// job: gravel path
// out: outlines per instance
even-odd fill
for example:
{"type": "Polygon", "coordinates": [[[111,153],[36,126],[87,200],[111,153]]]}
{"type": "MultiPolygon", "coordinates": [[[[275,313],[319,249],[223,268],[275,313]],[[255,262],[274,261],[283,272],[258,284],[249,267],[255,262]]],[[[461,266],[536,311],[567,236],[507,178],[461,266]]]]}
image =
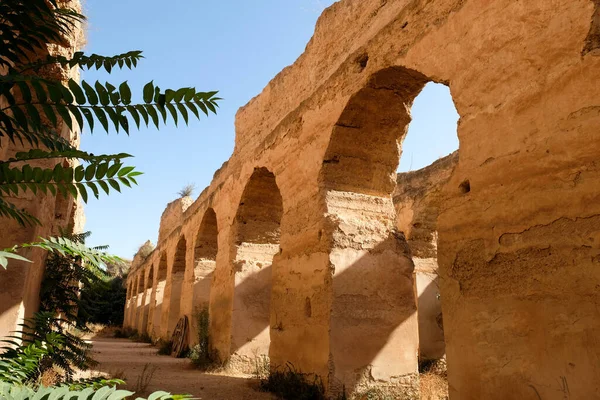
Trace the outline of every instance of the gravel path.
{"type": "Polygon", "coordinates": [[[209,374],[200,372],[192,367],[187,359],[178,359],[167,356],[156,355],[157,349],[147,344],[132,342],[126,339],[102,338],[96,338],[92,340],[94,348],[94,358],[100,363],[94,370],[98,373],[126,380],[128,384],[125,389],[134,390],[138,389],[136,395],[145,397],[153,391],[164,390],[173,393],[188,393],[199,399],[206,400],[274,400],[273,396],[256,390],[257,382],[248,376],[233,376],[222,373],[209,374]],[[144,376],[150,378],[145,390],[139,391],[139,380],[145,368],[144,376]]]}

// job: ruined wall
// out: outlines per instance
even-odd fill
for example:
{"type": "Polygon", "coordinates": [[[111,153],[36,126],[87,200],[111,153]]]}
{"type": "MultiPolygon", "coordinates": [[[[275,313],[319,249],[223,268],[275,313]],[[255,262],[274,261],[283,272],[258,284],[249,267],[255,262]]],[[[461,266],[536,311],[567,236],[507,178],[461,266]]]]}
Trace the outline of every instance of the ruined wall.
{"type": "MultiPolygon", "coordinates": [[[[81,232],[85,220],[82,205],[71,197],[66,199],[60,196],[28,193],[9,200],[18,208],[26,210],[41,222],[41,226],[31,226],[23,227],[11,219],[0,217],[0,248],[7,248],[19,244],[37,241],[39,237],[55,236],[60,234],[59,228],[73,227],[75,232],[81,232]]],[[[43,277],[46,253],[38,249],[26,249],[20,253],[33,262],[28,263],[11,260],[7,269],[0,268],[0,337],[6,337],[19,328],[18,324],[38,310],[40,285],[43,277]]],[[[49,54],[60,55],[70,58],[74,52],[78,50],[83,40],[83,29],[78,25],[71,36],[66,38],[62,45],[49,45],[47,51],[33,56],[44,57],[49,54]]],[[[40,75],[54,79],[59,79],[66,83],[70,78],[79,79],[79,71],[75,69],[64,69],[57,66],[47,66],[40,71],[40,75]]],[[[11,143],[3,137],[0,141],[0,161],[10,158],[18,152],[31,149],[18,143],[11,143]]],[[[78,146],[80,141],[80,129],[70,131],[65,124],[62,129],[58,129],[60,135],[74,145],[78,146]]],[[[57,161],[53,160],[31,162],[31,165],[46,168],[53,168],[57,161]]],[[[60,2],[80,11],[79,0],[65,0],[60,2]]],[[[67,165],[74,161],[62,160],[67,165]]]]}
{"type": "Polygon", "coordinates": [[[405,234],[414,265],[414,281],[417,297],[419,329],[419,356],[421,360],[433,360],[443,358],[445,350],[438,264],[438,233],[437,222],[439,214],[445,203],[444,188],[450,179],[458,163],[458,151],[448,156],[438,160],[431,165],[420,170],[398,174],[396,188],[393,194],[393,200],[396,211],[396,228],[405,234]]]}
{"type": "Polygon", "coordinates": [[[392,200],[402,140],[410,120],[410,105],[429,80],[449,85],[460,119],[458,129],[460,148],[458,164],[443,190],[437,223],[440,284],[451,399],[530,399],[595,398],[598,388],[600,346],[594,338],[600,327],[599,300],[600,216],[597,127],[600,123],[600,58],[598,54],[598,3],[590,0],[485,1],[481,0],[342,0],[325,11],[303,56],[283,71],[236,116],[236,150],[203,193],[182,215],[182,223],[161,239],[146,265],[157,266],[163,258],[171,273],[179,241],[186,238],[185,272],[193,270],[195,241],[207,210],[215,212],[218,231],[216,262],[210,290],[210,343],[224,361],[231,356],[234,304],[241,282],[236,282],[237,217],[246,188],[257,168],[272,172],[282,202],[278,250],[271,262],[270,320],[252,330],[269,331],[269,356],[273,367],[291,362],[299,370],[320,375],[332,395],[344,385],[348,391],[360,391],[372,385],[386,385],[408,390],[415,389],[419,341],[410,244],[399,229],[392,200]]]}

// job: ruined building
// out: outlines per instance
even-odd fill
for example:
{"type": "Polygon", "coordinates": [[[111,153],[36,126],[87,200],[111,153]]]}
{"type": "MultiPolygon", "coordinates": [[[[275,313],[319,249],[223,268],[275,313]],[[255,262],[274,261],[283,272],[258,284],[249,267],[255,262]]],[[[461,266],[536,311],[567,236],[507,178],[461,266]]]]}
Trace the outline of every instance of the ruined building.
{"type": "MultiPolygon", "coordinates": [[[[81,232],[85,220],[81,204],[71,197],[45,195],[28,192],[20,194],[18,198],[9,198],[18,209],[24,209],[39,220],[41,225],[23,227],[10,218],[0,218],[0,249],[11,247],[17,244],[36,242],[39,238],[59,235],[61,229],[71,228],[76,231],[81,232]]],[[[40,286],[44,271],[45,252],[39,249],[23,249],[20,254],[32,261],[32,263],[11,260],[6,270],[0,266],[0,337],[8,337],[16,330],[21,330],[20,324],[38,310],[40,286]]],[[[33,61],[37,56],[41,59],[48,55],[59,55],[69,58],[79,49],[83,40],[83,28],[77,24],[69,37],[65,37],[65,41],[59,45],[55,44],[48,45],[46,53],[30,55],[33,61]]],[[[54,65],[41,68],[40,75],[48,78],[59,79],[66,84],[70,78],[79,79],[79,72],[76,68],[70,69],[54,65]]],[[[0,160],[8,160],[18,152],[30,150],[27,143],[23,144],[18,141],[11,143],[6,136],[0,139],[0,160]]],[[[71,131],[64,123],[61,136],[77,147],[80,142],[80,129],[71,131]]],[[[32,161],[30,165],[45,168],[52,168],[57,163],[56,159],[32,161]]],[[[82,9],[78,0],[60,0],[59,3],[63,3],[76,10],[82,9]]],[[[63,166],[73,166],[74,160],[63,159],[63,166]]]]}
{"type": "Polygon", "coordinates": [[[273,367],[291,362],[298,370],[319,375],[331,393],[374,385],[416,386],[418,351],[436,356],[446,349],[451,399],[589,399],[597,397],[600,372],[600,311],[600,139],[600,2],[589,0],[432,0],[342,0],[325,11],[304,54],[270,82],[263,92],[237,113],[235,151],[195,202],[171,204],[163,217],[157,249],[131,272],[128,283],[127,324],[157,337],[169,337],[181,315],[193,318],[196,309],[207,307],[210,315],[210,345],[219,358],[244,371],[257,356],[268,355],[273,367]],[[459,115],[459,152],[426,170],[395,176],[413,101],[425,84],[432,81],[448,85],[459,115]],[[444,317],[434,309],[441,300],[444,317]],[[435,275],[439,264],[439,292],[435,275]]]}

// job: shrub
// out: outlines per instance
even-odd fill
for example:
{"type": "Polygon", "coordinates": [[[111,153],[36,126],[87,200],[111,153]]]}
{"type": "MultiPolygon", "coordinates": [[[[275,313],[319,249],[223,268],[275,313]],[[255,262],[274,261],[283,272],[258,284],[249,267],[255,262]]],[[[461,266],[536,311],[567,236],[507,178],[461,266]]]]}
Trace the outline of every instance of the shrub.
{"type": "Polygon", "coordinates": [[[211,353],[209,345],[209,314],[208,307],[205,307],[196,313],[196,320],[198,335],[198,344],[192,347],[188,353],[188,357],[194,366],[200,369],[205,370],[209,369],[210,367],[214,365],[216,358],[211,353]]]}
{"type": "Polygon", "coordinates": [[[260,382],[260,389],[264,391],[273,393],[278,397],[287,400],[326,400],[324,386],[320,378],[316,376],[302,373],[296,370],[293,365],[288,363],[286,370],[282,371],[276,371],[269,374],[268,377],[260,382]]]}
{"type": "Polygon", "coordinates": [[[158,352],[156,352],[160,355],[171,355],[172,351],[173,343],[171,340],[167,341],[163,339],[159,339],[157,343],[158,348],[158,352]]]}
{"type": "Polygon", "coordinates": [[[117,338],[123,338],[128,339],[137,336],[138,332],[135,329],[127,327],[123,327],[125,328],[120,328],[115,330],[114,337],[117,338]]]}

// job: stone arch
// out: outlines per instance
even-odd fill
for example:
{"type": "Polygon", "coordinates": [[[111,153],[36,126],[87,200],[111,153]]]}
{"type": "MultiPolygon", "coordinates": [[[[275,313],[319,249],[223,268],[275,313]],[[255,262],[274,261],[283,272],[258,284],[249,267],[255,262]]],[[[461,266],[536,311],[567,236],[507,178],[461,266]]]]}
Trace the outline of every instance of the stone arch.
{"type": "Polygon", "coordinates": [[[403,232],[396,228],[396,214],[392,198],[395,189],[402,142],[406,135],[411,118],[410,109],[414,100],[430,79],[418,71],[402,67],[391,67],[379,71],[370,76],[365,86],[351,97],[334,127],[318,180],[327,206],[329,232],[331,269],[333,273],[330,324],[330,372],[327,380],[330,392],[339,393],[343,387],[352,391],[359,391],[378,384],[409,386],[418,392],[418,355],[419,344],[417,311],[414,284],[412,255],[403,232]]]}
{"type": "Polygon", "coordinates": [[[263,359],[268,357],[270,344],[270,307],[272,286],[272,269],[273,257],[279,252],[280,232],[280,225],[283,212],[283,201],[274,174],[265,168],[256,168],[244,189],[232,228],[232,254],[234,281],[231,345],[232,365],[245,372],[251,372],[255,365],[256,357],[263,359]]]}
{"type": "Polygon", "coordinates": [[[156,287],[154,291],[154,297],[155,297],[153,309],[153,322],[152,335],[155,337],[163,336],[163,328],[165,325],[162,320],[165,312],[163,305],[166,299],[164,298],[165,294],[167,275],[168,273],[167,256],[166,252],[162,252],[158,265],[156,266],[157,270],[156,275],[156,287]]]}
{"type": "Polygon", "coordinates": [[[218,230],[217,217],[213,208],[208,208],[204,214],[197,233],[194,246],[194,266],[192,280],[193,295],[192,306],[192,320],[190,326],[190,334],[191,342],[195,344],[198,338],[197,330],[199,313],[204,310],[208,310],[210,299],[211,286],[216,266],[216,259],[218,251],[218,230]]]}
{"type": "Polygon", "coordinates": [[[153,270],[153,266],[149,265],[141,271],[143,284],[144,286],[142,299],[141,314],[138,329],[140,333],[144,334],[148,334],[148,328],[151,304],[152,292],[153,270]]]}
{"type": "Polygon", "coordinates": [[[137,274],[137,292],[135,293],[139,294],[143,293],[145,285],[144,279],[144,275],[143,271],[137,274]]]}
{"type": "Polygon", "coordinates": [[[181,316],[181,300],[183,293],[183,285],[186,267],[186,260],[187,242],[184,235],[182,236],[177,245],[174,257],[170,279],[169,306],[168,315],[167,336],[170,337],[174,330],[181,316]]]}

